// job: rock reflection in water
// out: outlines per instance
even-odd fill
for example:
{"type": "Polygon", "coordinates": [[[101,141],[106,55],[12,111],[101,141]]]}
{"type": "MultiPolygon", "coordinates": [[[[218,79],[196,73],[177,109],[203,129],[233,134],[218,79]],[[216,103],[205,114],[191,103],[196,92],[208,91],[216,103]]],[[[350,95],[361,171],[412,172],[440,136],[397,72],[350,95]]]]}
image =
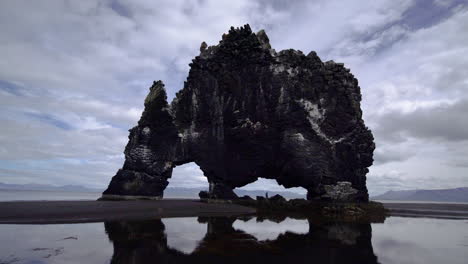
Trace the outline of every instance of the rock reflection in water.
{"type": "Polygon", "coordinates": [[[308,219],[309,231],[303,235],[290,232],[282,233],[272,240],[258,240],[255,236],[244,231],[234,228],[233,223],[237,220],[246,221],[250,219],[240,219],[233,217],[211,217],[203,218],[199,217],[198,222],[207,224],[207,232],[192,253],[188,254],[168,246],[164,223],[159,219],[145,221],[105,222],[105,229],[114,247],[114,252],[111,263],[198,263],[240,263],[244,262],[255,263],[377,263],[377,258],[374,253],[371,242],[371,227],[369,223],[341,223],[337,222],[316,224],[312,219],[308,219]]]}

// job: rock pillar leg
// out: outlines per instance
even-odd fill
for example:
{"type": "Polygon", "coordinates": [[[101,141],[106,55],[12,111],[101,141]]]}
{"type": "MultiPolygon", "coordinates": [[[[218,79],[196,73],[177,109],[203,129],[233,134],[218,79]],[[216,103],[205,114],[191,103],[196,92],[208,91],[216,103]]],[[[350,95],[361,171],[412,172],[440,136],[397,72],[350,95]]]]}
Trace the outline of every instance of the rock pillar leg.
{"type": "Polygon", "coordinates": [[[163,197],[163,192],[168,184],[167,179],[171,177],[172,171],[174,166],[173,162],[177,145],[180,141],[170,113],[165,90],[162,82],[158,81],[151,86],[150,91],[145,101],[145,109],[137,126],[130,130],[129,141],[125,149],[125,162],[123,168],[119,170],[113,178],[107,189],[103,194],[102,199],[159,199],[163,197]]]}
{"type": "Polygon", "coordinates": [[[163,223],[159,218],[154,220],[136,221],[105,222],[104,225],[106,233],[114,248],[112,257],[109,263],[116,264],[141,263],[150,263],[156,259],[160,263],[168,263],[169,261],[167,238],[165,232],[165,227],[163,223]]]}
{"type": "Polygon", "coordinates": [[[163,192],[168,184],[167,178],[163,176],[157,176],[146,174],[148,173],[120,169],[113,178],[107,189],[103,192],[102,199],[110,199],[108,200],[117,199],[161,199],[163,196],[163,192]]]}
{"type": "Polygon", "coordinates": [[[237,199],[238,197],[234,192],[232,187],[229,186],[223,183],[220,183],[210,182],[209,191],[209,198],[214,199],[226,199],[228,200],[233,199],[237,199]]]}

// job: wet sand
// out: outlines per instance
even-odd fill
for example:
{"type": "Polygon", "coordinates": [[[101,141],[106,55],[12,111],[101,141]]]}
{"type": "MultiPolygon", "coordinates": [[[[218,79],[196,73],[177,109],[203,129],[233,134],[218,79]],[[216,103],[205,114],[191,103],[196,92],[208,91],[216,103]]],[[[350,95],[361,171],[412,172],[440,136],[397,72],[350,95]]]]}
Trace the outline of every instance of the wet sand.
{"type": "MultiPolygon", "coordinates": [[[[156,218],[169,217],[212,216],[218,216],[252,214],[257,211],[254,209],[234,204],[218,203],[203,203],[197,200],[183,199],[163,199],[165,200],[147,201],[26,201],[0,202],[0,224],[45,224],[68,223],[98,222],[105,221],[156,218]]],[[[387,202],[383,205],[390,210],[392,216],[424,217],[428,217],[458,219],[468,219],[468,204],[414,203],[389,203],[387,202]]]]}
{"type": "Polygon", "coordinates": [[[99,222],[104,221],[159,218],[164,217],[216,216],[237,215],[256,213],[255,209],[233,204],[207,203],[203,203],[197,200],[181,199],[163,199],[165,200],[147,201],[38,201],[28,201],[0,202],[0,224],[46,224],[69,223],[99,222]]]}

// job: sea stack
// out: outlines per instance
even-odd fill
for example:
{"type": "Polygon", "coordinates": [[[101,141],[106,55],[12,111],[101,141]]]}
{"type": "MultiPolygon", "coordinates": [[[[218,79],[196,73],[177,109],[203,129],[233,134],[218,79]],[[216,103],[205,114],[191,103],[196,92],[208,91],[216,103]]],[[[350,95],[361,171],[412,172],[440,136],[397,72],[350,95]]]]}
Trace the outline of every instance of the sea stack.
{"type": "Polygon", "coordinates": [[[218,45],[210,46],[203,42],[200,48],[200,55],[195,57],[190,65],[190,71],[183,88],[169,105],[163,81],[154,82],[145,101],[145,109],[137,126],[130,130],[129,142],[125,149],[125,163],[113,178],[108,188],[103,194],[103,198],[161,198],[175,166],[195,161],[209,181],[208,198],[221,199],[237,199],[233,190],[262,178],[273,179],[285,187],[305,187],[308,200],[367,201],[366,175],[373,162],[374,140],[371,132],[364,123],[360,106],[361,94],[357,80],[343,64],[331,61],[323,62],[313,51],[306,55],[298,50],[289,49],[277,52],[271,48],[268,37],[264,31],[253,33],[249,25],[238,28],[232,28],[222,38],[218,45]]]}

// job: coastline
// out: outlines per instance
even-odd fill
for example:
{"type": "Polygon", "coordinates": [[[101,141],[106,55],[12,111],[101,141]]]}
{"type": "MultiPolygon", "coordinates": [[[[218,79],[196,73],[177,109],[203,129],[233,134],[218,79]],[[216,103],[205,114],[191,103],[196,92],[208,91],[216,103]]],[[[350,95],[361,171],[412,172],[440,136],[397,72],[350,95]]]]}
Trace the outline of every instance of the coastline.
{"type": "Polygon", "coordinates": [[[124,201],[24,201],[0,202],[0,224],[47,224],[70,223],[81,223],[126,220],[177,217],[206,216],[222,216],[254,214],[257,210],[234,204],[215,204],[205,203],[192,199],[166,199],[162,200],[146,200],[124,201]]]}
{"type": "Polygon", "coordinates": [[[390,211],[390,216],[417,217],[441,218],[448,219],[468,219],[468,203],[452,203],[430,202],[425,203],[421,202],[412,202],[414,203],[406,202],[393,201],[391,202],[382,202],[384,207],[390,211]]]}
{"type": "MultiPolygon", "coordinates": [[[[112,201],[20,201],[0,202],[0,224],[47,224],[70,223],[79,223],[141,219],[200,216],[228,216],[256,214],[256,209],[232,203],[207,203],[192,199],[164,199],[162,200],[112,201]]],[[[468,219],[468,204],[414,203],[403,203],[393,202],[391,203],[383,203],[384,207],[390,211],[390,216],[422,217],[456,219],[468,219]]]]}

